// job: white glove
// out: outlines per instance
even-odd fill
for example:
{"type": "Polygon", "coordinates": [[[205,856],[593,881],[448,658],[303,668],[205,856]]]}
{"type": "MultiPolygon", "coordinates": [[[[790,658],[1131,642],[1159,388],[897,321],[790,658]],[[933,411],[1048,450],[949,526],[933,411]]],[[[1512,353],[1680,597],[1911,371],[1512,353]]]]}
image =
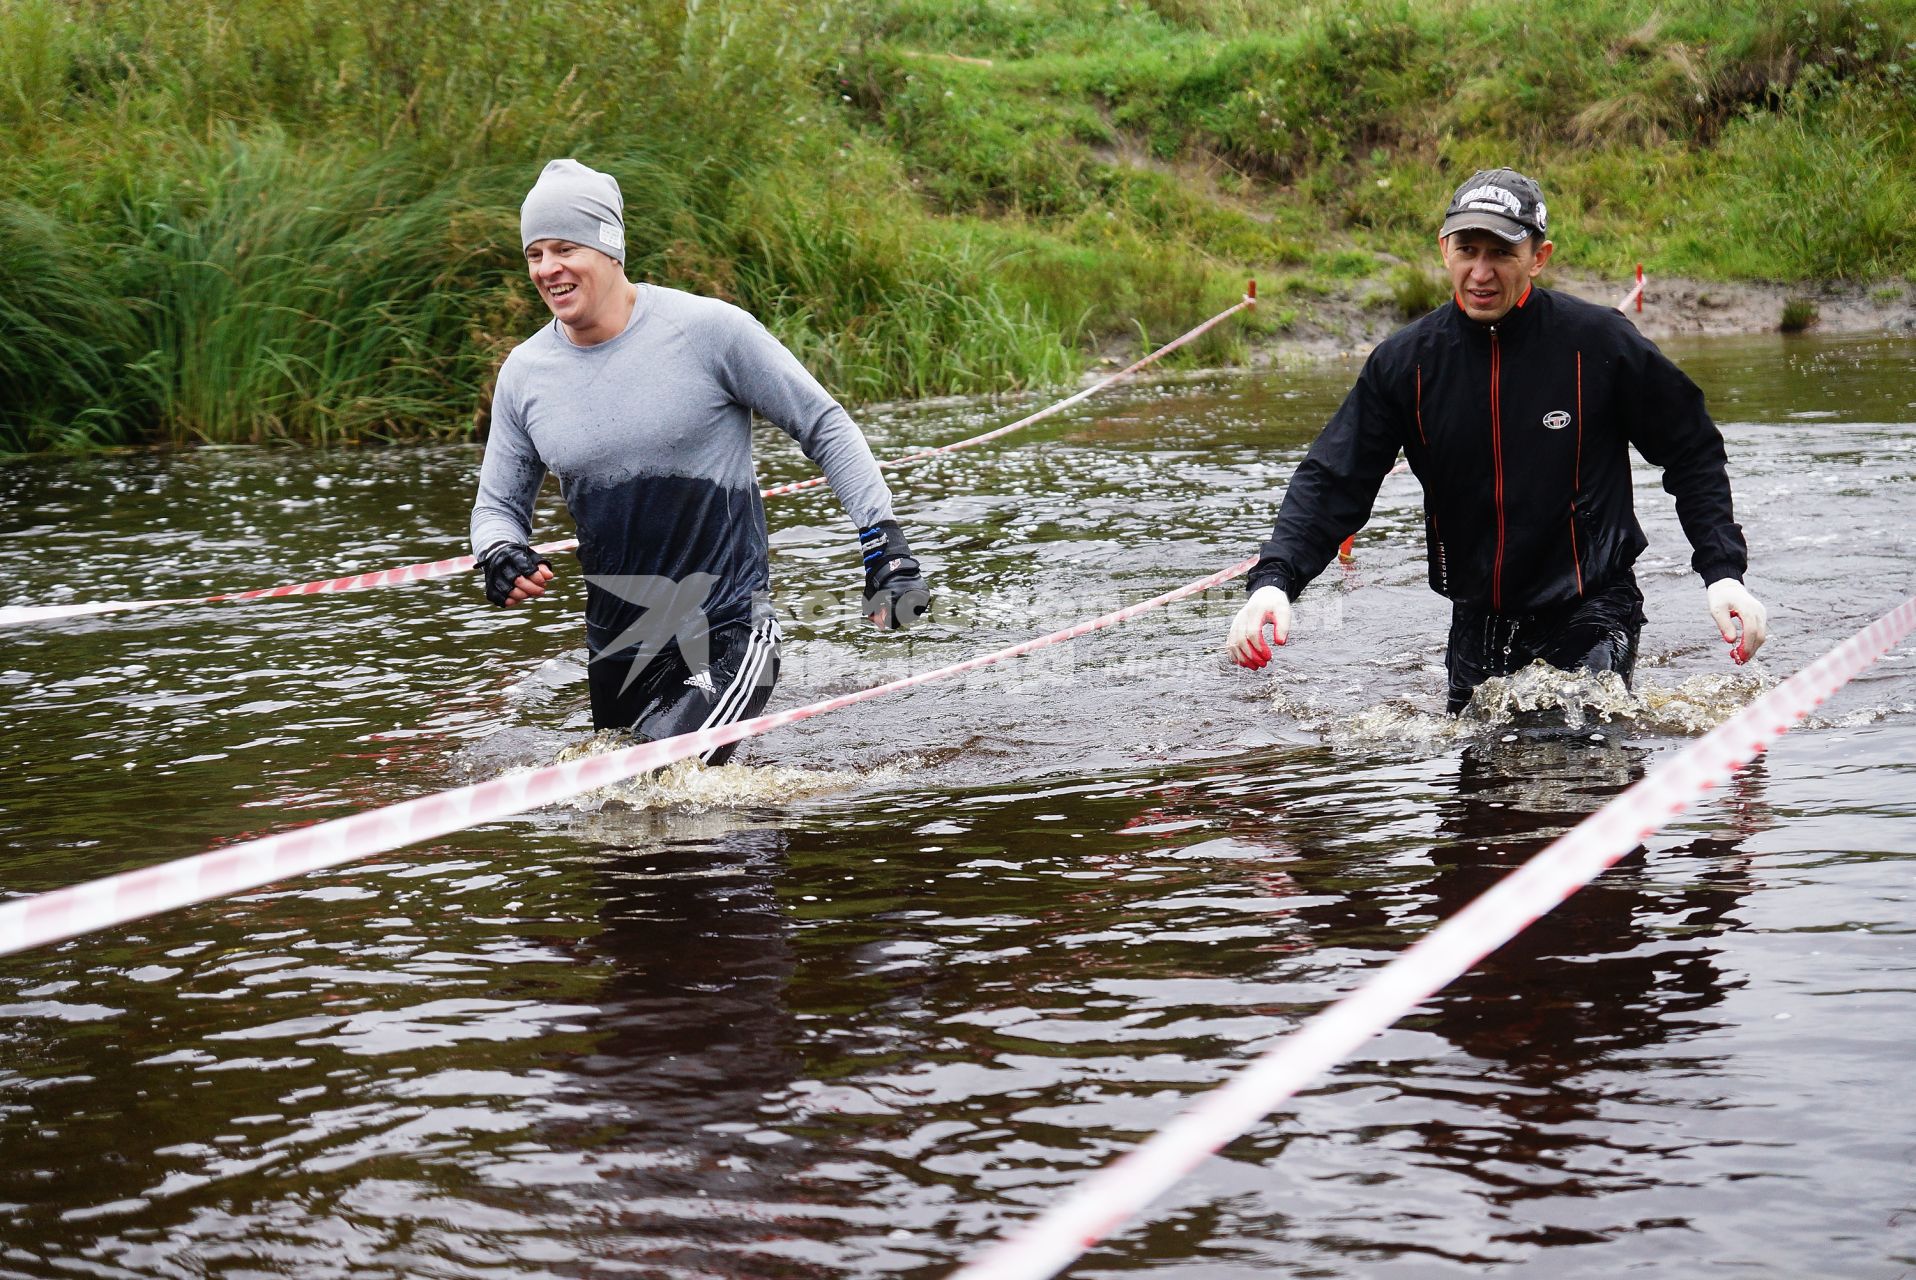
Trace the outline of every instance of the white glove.
{"type": "Polygon", "coordinates": [[[1287,643],[1291,622],[1291,602],[1285,591],[1278,587],[1267,585],[1256,590],[1235,617],[1230,630],[1227,647],[1234,661],[1247,668],[1260,669],[1272,658],[1271,645],[1265,641],[1264,628],[1269,624],[1276,646],[1287,643]]]}
{"type": "Polygon", "coordinates": [[[1707,587],[1707,599],[1710,612],[1725,642],[1733,645],[1730,656],[1739,664],[1746,662],[1754,656],[1765,640],[1767,615],[1764,606],[1735,578],[1722,578],[1707,587]]]}

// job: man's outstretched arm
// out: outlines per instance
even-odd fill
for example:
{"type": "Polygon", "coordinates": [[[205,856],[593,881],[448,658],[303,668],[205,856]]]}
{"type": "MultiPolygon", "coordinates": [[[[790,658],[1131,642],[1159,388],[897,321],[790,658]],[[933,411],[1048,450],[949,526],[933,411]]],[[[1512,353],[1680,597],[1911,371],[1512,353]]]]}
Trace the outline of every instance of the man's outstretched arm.
{"type": "Polygon", "coordinates": [[[1630,438],[1639,453],[1663,471],[1662,484],[1674,499],[1680,523],[1693,549],[1692,566],[1706,584],[1708,611],[1737,664],[1750,661],[1767,638],[1767,610],[1742,582],[1749,559],[1742,527],[1736,523],[1723,436],[1708,413],[1701,389],[1647,340],[1633,335],[1633,349],[1626,358],[1636,366],[1630,383],[1638,391],[1630,438]]]}
{"type": "Polygon", "coordinates": [[[1251,597],[1233,620],[1226,645],[1235,663],[1256,669],[1267,665],[1273,646],[1286,644],[1291,628],[1291,603],[1331,560],[1341,542],[1367,524],[1378,491],[1398,452],[1400,437],[1378,383],[1379,373],[1373,356],[1341,406],[1311,446],[1289,483],[1270,539],[1263,544],[1260,558],[1247,575],[1251,597]]]}
{"type": "Polygon", "coordinates": [[[860,428],[793,354],[748,313],[726,312],[731,321],[730,344],[719,370],[731,393],[755,412],[787,432],[823,473],[859,532],[859,548],[865,575],[864,613],[881,630],[906,629],[916,624],[930,608],[931,591],[892,508],[891,495],[860,428]]]}

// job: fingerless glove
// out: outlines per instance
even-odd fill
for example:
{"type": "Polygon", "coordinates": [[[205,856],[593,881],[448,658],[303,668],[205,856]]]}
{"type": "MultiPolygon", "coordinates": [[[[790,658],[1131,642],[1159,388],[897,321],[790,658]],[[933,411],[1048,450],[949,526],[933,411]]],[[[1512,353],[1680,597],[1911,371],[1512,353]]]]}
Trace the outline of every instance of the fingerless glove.
{"type": "Polygon", "coordinates": [[[859,533],[866,579],[864,612],[881,630],[906,629],[919,622],[929,608],[931,594],[898,522],[883,519],[859,533]]]}
{"type": "Polygon", "coordinates": [[[503,542],[490,547],[478,559],[478,566],[483,570],[485,591],[490,602],[496,606],[505,607],[519,577],[531,576],[542,565],[550,569],[550,562],[526,544],[503,542]]]}

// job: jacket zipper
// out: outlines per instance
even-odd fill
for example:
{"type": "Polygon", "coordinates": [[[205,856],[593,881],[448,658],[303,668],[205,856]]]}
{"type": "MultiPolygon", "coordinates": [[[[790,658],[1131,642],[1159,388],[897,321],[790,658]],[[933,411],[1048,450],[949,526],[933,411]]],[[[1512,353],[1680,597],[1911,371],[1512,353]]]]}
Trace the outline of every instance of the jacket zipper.
{"type": "Polygon", "coordinates": [[[1491,356],[1490,403],[1495,489],[1496,533],[1492,603],[1493,612],[1501,612],[1501,575],[1505,552],[1505,516],[1501,408],[1501,360],[1500,341],[1497,329],[1493,324],[1490,328],[1491,356]]]}
{"type": "Polygon", "coordinates": [[[1581,559],[1577,536],[1577,504],[1581,491],[1581,440],[1583,419],[1582,400],[1581,351],[1577,351],[1575,365],[1576,447],[1573,477],[1573,489],[1570,505],[1569,527],[1573,564],[1579,597],[1584,596],[1584,587],[1581,571],[1581,559]]]}
{"type": "Polygon", "coordinates": [[[1573,564],[1578,595],[1582,597],[1584,592],[1577,535],[1576,521],[1577,509],[1574,497],[1570,503],[1569,530],[1573,564]]]}

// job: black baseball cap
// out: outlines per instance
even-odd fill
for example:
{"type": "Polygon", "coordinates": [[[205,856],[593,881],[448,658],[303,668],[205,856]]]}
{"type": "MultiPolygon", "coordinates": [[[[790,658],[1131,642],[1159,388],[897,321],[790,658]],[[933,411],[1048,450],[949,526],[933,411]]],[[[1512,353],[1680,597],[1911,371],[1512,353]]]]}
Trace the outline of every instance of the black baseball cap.
{"type": "Polygon", "coordinates": [[[1535,181],[1510,168],[1478,171],[1458,187],[1449,204],[1440,232],[1442,238],[1464,229],[1486,229],[1513,243],[1547,233],[1547,211],[1540,187],[1535,181]]]}

